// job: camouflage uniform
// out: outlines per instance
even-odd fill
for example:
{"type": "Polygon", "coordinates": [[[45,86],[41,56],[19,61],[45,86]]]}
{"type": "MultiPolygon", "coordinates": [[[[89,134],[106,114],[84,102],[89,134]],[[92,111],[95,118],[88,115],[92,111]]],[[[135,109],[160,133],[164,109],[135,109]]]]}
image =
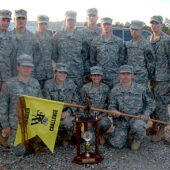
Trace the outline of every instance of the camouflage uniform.
{"type": "Polygon", "coordinates": [[[90,57],[90,61],[92,66],[96,66],[94,65],[100,66],[104,69],[103,82],[109,86],[111,88],[117,84],[118,82],[119,84],[119,79],[117,75],[118,73],[119,68],[124,62],[124,46],[122,40],[113,35],[110,36],[112,37],[108,40],[104,40],[106,39],[101,35],[97,37],[91,42],[90,57]]]}
{"type": "MultiPolygon", "coordinates": [[[[6,80],[7,79],[11,77],[17,76],[17,57],[23,54],[27,54],[33,56],[34,68],[33,72],[33,76],[36,78],[38,78],[38,70],[36,70],[37,66],[39,65],[39,61],[41,61],[40,54],[41,54],[41,50],[40,45],[37,39],[34,34],[27,30],[26,30],[24,34],[20,34],[15,31],[15,28],[14,30],[10,32],[10,35],[8,40],[3,41],[0,51],[0,60],[2,57],[1,66],[1,71],[3,71],[1,74],[2,78],[6,80]]],[[[16,17],[21,15],[18,14],[22,14],[23,17],[26,17],[26,11],[22,10],[16,10],[15,13],[16,17]]]]}
{"type": "MultiPolygon", "coordinates": [[[[92,29],[87,26],[85,27],[81,30],[85,39],[85,41],[87,44],[86,43],[87,47],[87,58],[85,59],[84,70],[85,73],[84,74],[87,79],[88,77],[87,81],[84,82],[89,82],[89,77],[86,76],[89,76],[90,70],[90,44],[93,39],[98,36],[101,35],[102,31],[100,27],[96,26],[96,28],[94,29],[92,29]]],[[[96,8],[91,8],[87,10],[87,16],[92,15],[97,16],[98,12],[96,8]]]]}
{"type": "MultiPolygon", "coordinates": [[[[146,87],[141,85],[134,82],[132,82],[131,87],[128,89],[123,88],[121,85],[117,85],[116,87],[111,90],[111,94],[110,103],[108,109],[109,110],[117,110],[121,112],[133,115],[145,115],[149,116],[154,110],[155,109],[155,105],[152,94],[150,92],[146,87]]],[[[111,145],[116,148],[122,148],[126,143],[128,135],[129,130],[131,130],[132,136],[136,138],[139,142],[140,141],[144,138],[146,134],[147,122],[143,120],[139,119],[132,118],[126,117],[121,117],[117,118],[113,118],[113,124],[115,127],[114,131],[111,136],[109,140],[110,145],[111,145]]]]}
{"type": "MultiPolygon", "coordinates": [[[[128,65],[132,65],[134,69],[134,79],[136,83],[141,84],[145,86],[148,86],[148,79],[152,81],[155,67],[155,58],[153,50],[151,45],[147,40],[142,37],[140,37],[140,39],[136,41],[132,40],[126,43],[126,55],[125,60],[128,65]]],[[[142,27],[143,23],[140,21],[132,21],[131,27],[129,28],[138,30],[142,29],[142,27]]]]}
{"type": "MultiPolygon", "coordinates": [[[[41,50],[41,55],[39,63],[36,68],[36,72],[37,72],[36,78],[38,79],[41,86],[41,88],[43,88],[44,82],[49,79],[51,79],[55,76],[53,76],[52,59],[52,37],[47,32],[43,35],[42,35],[37,32],[35,33],[36,37],[38,40],[40,44],[41,50]]],[[[48,23],[49,18],[48,17],[43,15],[39,15],[37,18],[37,22],[38,24],[43,23],[48,23]]]]}
{"type": "MultiPolygon", "coordinates": [[[[66,79],[63,84],[57,84],[55,79],[52,79],[45,82],[44,89],[46,94],[46,98],[49,99],[53,100],[58,101],[69,103],[78,104],[79,102],[78,96],[77,93],[77,87],[73,81],[69,79],[66,79]]],[[[72,136],[73,130],[73,121],[72,123],[73,117],[73,112],[74,112],[77,110],[74,108],[65,107],[63,110],[63,112],[68,112],[70,115],[67,117],[63,119],[61,119],[60,126],[60,128],[65,130],[68,136],[72,136]]],[[[57,63],[56,66],[57,71],[63,71],[59,68],[64,67],[60,64],[62,63],[57,63]]]]}
{"type": "Polygon", "coordinates": [[[160,120],[168,122],[168,105],[167,105],[169,101],[168,92],[169,85],[170,67],[170,40],[169,36],[162,32],[161,33],[160,38],[155,40],[153,39],[153,35],[150,36],[149,39],[154,50],[156,57],[156,65],[154,79],[152,83],[153,87],[153,92],[155,97],[156,103],[156,109],[153,115],[151,116],[155,117],[160,120]]]}
{"type": "MultiPolygon", "coordinates": [[[[6,40],[8,40],[9,36],[9,32],[6,30],[5,32],[1,32],[0,35],[0,51],[2,47],[3,42],[2,44],[2,42],[6,40]]],[[[0,10],[0,18],[11,19],[11,15],[12,15],[11,11],[7,10],[0,10]]],[[[1,77],[4,75],[1,73],[1,69],[3,73],[2,65],[1,65],[3,62],[2,63],[3,59],[3,56],[0,56],[0,91],[1,91],[1,89],[3,81],[7,80],[6,79],[5,77],[1,77]]]]}
{"type": "Polygon", "coordinates": [[[9,137],[8,142],[13,153],[14,153],[17,155],[22,155],[26,152],[25,147],[22,147],[19,145],[15,147],[13,146],[17,129],[18,125],[17,106],[18,97],[24,95],[26,95],[38,97],[42,97],[42,96],[39,84],[37,80],[32,78],[31,77],[27,83],[25,83],[22,81],[17,77],[12,77],[14,78],[11,78],[5,82],[5,90],[2,91],[0,105],[0,110],[2,129],[10,127],[12,130],[12,135],[9,135],[9,137]]]}
{"type": "MultiPolygon", "coordinates": [[[[84,74],[84,61],[86,57],[87,54],[86,47],[84,40],[83,35],[79,30],[75,29],[74,30],[73,32],[69,32],[65,29],[59,32],[54,35],[53,52],[53,60],[56,62],[66,63],[68,66],[69,71],[68,76],[68,78],[70,78],[74,81],[78,88],[82,86],[82,77],[84,74]]],[[[72,17],[72,10],[70,14],[69,19],[71,15],[72,17]]]]}
{"type": "MultiPolygon", "coordinates": [[[[109,87],[103,83],[100,83],[100,86],[96,88],[94,86],[93,88],[92,82],[89,82],[82,87],[81,91],[82,101],[86,94],[90,97],[90,102],[92,103],[92,107],[97,108],[104,109],[106,107],[106,103],[109,91],[109,87]]],[[[96,114],[97,115],[103,114],[103,116],[99,122],[99,130],[101,134],[106,132],[111,126],[111,123],[106,114],[97,112],[91,111],[91,114],[94,118],[96,114]]]]}

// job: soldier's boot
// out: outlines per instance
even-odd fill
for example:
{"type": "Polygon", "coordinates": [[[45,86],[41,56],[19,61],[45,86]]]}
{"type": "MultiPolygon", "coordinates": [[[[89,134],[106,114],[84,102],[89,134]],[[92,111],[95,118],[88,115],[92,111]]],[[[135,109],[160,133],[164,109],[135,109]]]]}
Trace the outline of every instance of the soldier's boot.
{"type": "Polygon", "coordinates": [[[103,145],[106,143],[104,136],[99,136],[99,142],[102,146],[103,145]]]}
{"type": "Polygon", "coordinates": [[[68,146],[70,144],[71,136],[68,136],[64,137],[64,138],[62,142],[63,147],[64,146],[68,146]]]}
{"type": "Polygon", "coordinates": [[[3,137],[1,131],[0,133],[0,145],[5,146],[3,147],[8,147],[9,146],[8,141],[8,137],[3,137]]]}
{"type": "Polygon", "coordinates": [[[154,142],[158,142],[164,139],[164,127],[159,127],[159,128],[156,134],[152,136],[151,141],[154,142]]]}
{"type": "Polygon", "coordinates": [[[165,142],[163,143],[170,145],[170,126],[166,126],[164,130],[165,140],[165,142]]]}
{"type": "Polygon", "coordinates": [[[157,133],[158,129],[158,124],[155,122],[149,121],[148,124],[148,128],[146,130],[146,134],[148,135],[152,135],[157,133]]]}
{"type": "Polygon", "coordinates": [[[141,142],[135,138],[134,138],[131,144],[131,150],[138,150],[140,146],[141,142]]]}

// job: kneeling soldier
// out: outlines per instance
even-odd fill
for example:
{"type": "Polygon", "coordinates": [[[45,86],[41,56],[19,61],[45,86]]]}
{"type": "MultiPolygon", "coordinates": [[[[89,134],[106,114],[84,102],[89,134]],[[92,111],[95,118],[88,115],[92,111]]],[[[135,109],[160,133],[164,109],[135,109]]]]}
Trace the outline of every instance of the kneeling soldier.
{"type": "Polygon", "coordinates": [[[30,55],[23,54],[17,58],[17,67],[18,73],[17,77],[10,78],[10,79],[6,81],[5,85],[5,89],[2,91],[0,105],[0,113],[1,117],[2,131],[3,135],[7,136],[9,135],[8,143],[13,153],[18,156],[24,155],[26,152],[26,148],[19,145],[15,147],[13,146],[16,134],[18,123],[17,109],[17,105],[18,97],[24,95],[26,95],[38,97],[42,97],[40,86],[37,80],[33,78],[31,78],[31,74],[33,69],[33,59],[30,55]]]}
{"type": "MultiPolygon", "coordinates": [[[[69,103],[79,104],[79,101],[77,93],[77,87],[73,81],[69,79],[66,79],[68,74],[67,65],[66,65],[62,63],[58,63],[56,64],[55,75],[55,79],[52,79],[45,82],[44,88],[45,94],[47,99],[69,103]]],[[[73,114],[73,113],[76,109],[75,108],[71,108],[65,107],[63,110],[62,117],[61,115],[60,129],[64,130],[65,133],[63,133],[64,137],[63,145],[67,145],[69,140],[73,134],[74,125],[73,124],[72,120],[74,119],[73,114]]]]}
{"type": "Polygon", "coordinates": [[[112,110],[115,112],[113,120],[113,124],[115,127],[114,131],[111,136],[109,140],[110,145],[116,148],[121,148],[125,145],[128,138],[128,136],[129,130],[132,137],[131,149],[133,150],[137,150],[140,146],[140,144],[142,140],[145,136],[146,134],[147,122],[146,120],[148,120],[150,114],[154,111],[155,107],[155,103],[153,99],[152,95],[148,89],[147,88],[132,81],[133,75],[134,77],[133,71],[133,67],[128,65],[124,65],[120,67],[119,75],[121,84],[117,86],[111,90],[111,97],[109,106],[108,110],[112,110]],[[141,119],[130,118],[126,117],[122,117],[120,116],[120,112],[124,112],[125,113],[134,115],[138,115],[141,119]]]}
{"type": "MultiPolygon", "coordinates": [[[[83,101],[86,101],[85,96],[88,96],[89,100],[92,105],[92,107],[103,109],[106,108],[109,91],[109,87],[106,84],[102,83],[101,82],[103,74],[102,69],[102,68],[98,66],[93,66],[95,67],[91,67],[90,72],[90,76],[92,81],[84,85],[81,90],[81,96],[83,101]]],[[[104,138],[103,136],[106,132],[111,126],[111,122],[105,113],[101,113],[93,111],[90,112],[93,117],[96,116],[100,119],[99,124],[99,132],[101,136],[100,137],[100,143],[103,144],[104,142],[104,138]]]]}

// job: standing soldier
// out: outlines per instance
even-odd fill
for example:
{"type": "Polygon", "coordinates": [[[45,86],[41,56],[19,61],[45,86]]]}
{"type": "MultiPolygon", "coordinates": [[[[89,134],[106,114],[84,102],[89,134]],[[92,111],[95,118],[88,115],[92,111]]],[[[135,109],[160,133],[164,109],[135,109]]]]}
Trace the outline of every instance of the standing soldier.
{"type": "MultiPolygon", "coordinates": [[[[168,122],[169,117],[168,116],[168,90],[170,74],[170,37],[164,33],[162,31],[162,26],[163,18],[160,16],[153,16],[150,21],[151,27],[153,34],[149,37],[149,41],[150,41],[155,53],[156,59],[156,63],[154,79],[152,83],[153,92],[155,97],[156,103],[156,109],[152,116],[157,119],[160,120],[168,122]]],[[[164,125],[160,124],[157,133],[152,137],[152,141],[160,141],[160,140],[164,139],[164,125]]]]}
{"type": "Polygon", "coordinates": [[[124,62],[124,46],[122,40],[121,40],[112,34],[112,19],[107,17],[103,18],[101,20],[102,35],[99,36],[94,39],[93,40],[91,43],[90,61],[92,65],[93,66],[98,65],[96,66],[101,66],[104,70],[103,78],[103,82],[108,85],[110,89],[114,86],[119,83],[119,79],[117,75],[118,73],[119,68],[124,62]]]}
{"type": "Polygon", "coordinates": [[[84,74],[84,61],[87,54],[86,53],[84,39],[82,33],[75,28],[76,23],[76,19],[77,13],[73,11],[67,11],[65,14],[65,29],[55,34],[54,38],[53,51],[54,49],[53,59],[55,62],[59,62],[66,63],[68,66],[69,73],[68,74],[68,78],[70,78],[74,81],[78,88],[80,88],[82,85],[82,77],[84,74]]]}
{"type": "MultiPolygon", "coordinates": [[[[62,63],[56,63],[55,75],[55,79],[52,79],[45,82],[44,89],[46,95],[44,96],[48,99],[49,99],[62,102],[77,104],[79,103],[79,101],[77,93],[77,87],[73,81],[69,79],[67,79],[68,70],[67,69],[67,65],[66,65],[62,63]]],[[[72,120],[74,119],[73,114],[73,112],[77,109],[73,108],[65,107],[63,110],[63,112],[61,118],[60,128],[64,130],[65,133],[62,134],[64,138],[63,143],[63,145],[67,145],[73,134],[73,124],[72,120]]]]}
{"type": "MultiPolygon", "coordinates": [[[[82,87],[81,92],[82,101],[85,101],[87,95],[89,98],[89,100],[92,105],[92,107],[103,109],[106,109],[108,98],[109,91],[109,87],[106,84],[102,83],[101,82],[103,74],[102,69],[101,67],[97,66],[93,66],[90,70],[90,76],[92,80],[93,81],[86,84],[82,87]]],[[[108,117],[107,114],[98,112],[91,111],[91,115],[94,117],[96,116],[100,119],[99,123],[100,143],[103,144],[105,140],[104,141],[104,136],[109,128],[111,127],[111,122],[108,117]]]]}
{"type": "Polygon", "coordinates": [[[31,78],[31,74],[33,69],[33,60],[31,56],[24,54],[17,58],[17,67],[18,73],[17,77],[10,78],[10,79],[5,82],[5,89],[2,91],[0,105],[0,110],[2,129],[3,127],[2,132],[4,136],[9,136],[8,141],[10,147],[12,152],[17,156],[24,155],[26,151],[26,148],[21,146],[21,145],[14,146],[13,147],[15,138],[18,125],[17,106],[18,97],[24,95],[26,95],[38,97],[42,97],[40,87],[38,81],[35,79],[31,78]]]}
{"type": "Polygon", "coordinates": [[[152,81],[155,67],[155,59],[153,50],[151,44],[145,39],[141,36],[143,23],[142,21],[134,20],[131,22],[130,31],[133,39],[126,43],[126,55],[125,60],[127,64],[133,66],[134,70],[134,81],[135,79],[136,83],[141,84],[147,87],[148,87],[148,79],[152,81]]]}
{"type": "Polygon", "coordinates": [[[129,130],[132,136],[132,140],[131,147],[132,150],[138,150],[142,141],[146,134],[147,123],[146,120],[148,120],[150,114],[154,111],[155,107],[155,104],[151,93],[146,86],[143,86],[132,81],[133,75],[134,77],[133,71],[133,67],[128,65],[124,65],[120,67],[119,75],[121,84],[116,86],[116,87],[111,90],[111,97],[109,107],[108,109],[114,111],[113,124],[115,127],[114,131],[111,136],[109,140],[110,145],[116,148],[121,148],[126,144],[128,137],[129,130]],[[120,116],[120,112],[126,113],[128,114],[140,116],[141,119],[122,117],[120,116]]]}
{"type": "Polygon", "coordinates": [[[85,82],[89,82],[90,80],[89,73],[90,75],[90,50],[89,52],[90,48],[90,44],[93,39],[98,36],[101,35],[101,28],[97,26],[98,14],[98,10],[95,8],[91,8],[87,10],[87,26],[82,30],[85,40],[87,44],[88,51],[87,52],[87,57],[85,61],[84,70],[85,72],[83,80],[85,82]]]}
{"type": "Polygon", "coordinates": [[[45,15],[41,15],[37,16],[37,29],[36,36],[39,41],[41,48],[41,57],[39,63],[40,64],[36,67],[37,77],[36,77],[39,82],[41,86],[41,89],[43,89],[45,81],[53,78],[52,60],[51,58],[52,56],[52,38],[47,31],[49,19],[49,17],[45,15]]]}
{"type": "MultiPolygon", "coordinates": [[[[2,42],[7,39],[9,39],[9,32],[7,30],[9,26],[11,19],[11,13],[12,15],[11,11],[7,10],[0,10],[0,45],[2,48],[2,42]]],[[[3,58],[3,56],[0,56],[0,92],[3,84],[3,83],[6,79],[6,78],[3,73],[1,75],[1,71],[3,72],[2,66],[1,66],[3,58]]]]}
{"type": "MultiPolygon", "coordinates": [[[[1,49],[2,42],[7,39],[9,39],[9,32],[7,30],[9,26],[11,19],[11,13],[12,15],[11,11],[7,10],[0,10],[0,47],[1,49]]],[[[3,90],[3,87],[4,83],[3,83],[6,79],[6,78],[3,73],[1,75],[1,72],[3,72],[2,65],[1,65],[3,62],[3,56],[0,56],[0,92],[2,88],[3,90]]],[[[7,138],[5,138],[1,135],[2,133],[2,128],[0,123],[0,144],[4,145],[2,146],[6,146],[8,145],[7,142],[7,138]]]]}

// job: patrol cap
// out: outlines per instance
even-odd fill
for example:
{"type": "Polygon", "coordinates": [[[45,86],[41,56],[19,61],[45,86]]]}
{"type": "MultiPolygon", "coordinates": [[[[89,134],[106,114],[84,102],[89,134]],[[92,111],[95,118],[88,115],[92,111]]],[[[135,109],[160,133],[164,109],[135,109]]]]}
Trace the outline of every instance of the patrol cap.
{"type": "Polygon", "coordinates": [[[33,60],[32,56],[25,54],[20,55],[17,59],[17,63],[20,65],[25,66],[32,66],[33,67],[34,66],[33,61],[33,60]]]}
{"type": "Polygon", "coordinates": [[[112,19],[108,17],[103,17],[105,18],[101,18],[101,24],[108,24],[112,25],[112,19]]]}
{"type": "Polygon", "coordinates": [[[11,19],[12,12],[8,10],[0,10],[0,18],[7,18],[11,19]]]}
{"type": "Polygon", "coordinates": [[[65,18],[68,19],[76,20],[77,13],[74,11],[66,11],[65,14],[65,18]]]}
{"type": "Polygon", "coordinates": [[[18,17],[22,17],[27,18],[27,11],[26,11],[23,9],[18,9],[20,10],[15,10],[15,17],[17,18],[18,17]]]}
{"type": "Polygon", "coordinates": [[[60,71],[68,73],[67,66],[66,64],[60,63],[56,63],[56,66],[55,71],[60,71]]]}
{"type": "Polygon", "coordinates": [[[43,23],[47,23],[47,25],[49,21],[49,17],[46,15],[38,15],[37,18],[37,22],[38,24],[43,23]]]}
{"type": "Polygon", "coordinates": [[[94,66],[90,68],[90,74],[93,74],[91,75],[96,74],[103,75],[102,67],[98,66],[94,66]]]}
{"type": "Polygon", "coordinates": [[[150,23],[154,22],[154,21],[160,24],[162,24],[163,20],[162,16],[158,16],[160,15],[156,16],[152,16],[150,20],[150,23]]]}
{"type": "Polygon", "coordinates": [[[127,65],[122,65],[119,70],[119,73],[132,73],[133,74],[134,73],[133,68],[133,66],[127,65]]]}
{"type": "Polygon", "coordinates": [[[143,25],[143,22],[138,20],[132,20],[131,22],[130,29],[134,29],[138,30],[142,29],[143,25]]]}
{"type": "Polygon", "coordinates": [[[87,10],[87,15],[96,15],[97,17],[98,11],[96,8],[91,8],[87,10]]]}

